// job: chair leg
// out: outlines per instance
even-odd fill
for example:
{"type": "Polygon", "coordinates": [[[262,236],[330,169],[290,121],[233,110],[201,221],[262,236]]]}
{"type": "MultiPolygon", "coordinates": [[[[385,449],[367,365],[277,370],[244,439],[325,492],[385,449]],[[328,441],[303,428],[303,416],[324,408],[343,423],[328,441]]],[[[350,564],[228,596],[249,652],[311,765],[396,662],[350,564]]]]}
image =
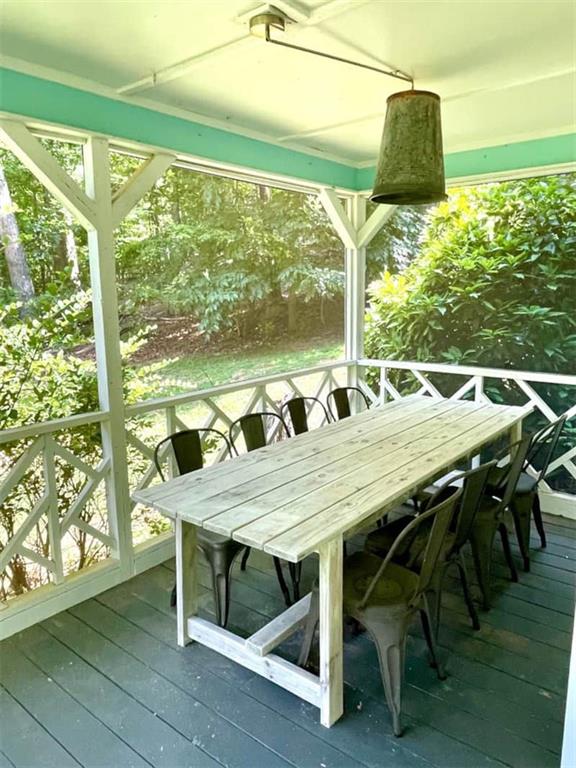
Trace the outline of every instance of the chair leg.
{"type": "Polygon", "coordinates": [[[297,602],[300,598],[300,584],[302,568],[302,562],[297,563],[293,563],[289,562],[289,570],[291,578],[294,597],[294,601],[297,602]]]}
{"type": "Polygon", "coordinates": [[[478,615],[472,599],[466,567],[463,552],[459,551],[456,562],[458,568],[463,591],[464,598],[473,627],[476,631],[480,629],[480,625],[478,615]]]}
{"type": "Polygon", "coordinates": [[[420,611],[420,615],[423,629],[426,640],[431,656],[431,666],[437,670],[437,675],[440,680],[446,679],[446,675],[439,657],[436,641],[433,621],[432,620],[430,605],[428,599],[428,594],[422,595],[422,607],[420,611]]]}
{"type": "Polygon", "coordinates": [[[220,627],[225,627],[228,619],[230,599],[230,576],[233,563],[235,558],[220,550],[217,550],[207,547],[203,550],[211,569],[216,618],[217,622],[220,627]]]}
{"type": "Polygon", "coordinates": [[[547,544],[543,521],[539,496],[536,489],[533,500],[532,509],[535,525],[539,534],[542,548],[546,548],[547,544]]]}
{"type": "Polygon", "coordinates": [[[279,558],[275,557],[273,559],[278,581],[280,587],[287,607],[291,607],[292,602],[288,588],[282,571],[282,567],[279,558]]]}
{"type": "Polygon", "coordinates": [[[527,573],[530,569],[530,552],[529,547],[531,516],[532,500],[531,496],[525,494],[516,496],[511,503],[511,509],[513,516],[516,535],[523,563],[523,568],[527,573]]]}
{"type": "Polygon", "coordinates": [[[389,616],[385,621],[380,622],[371,618],[367,620],[365,615],[358,614],[355,618],[366,627],[376,646],[386,700],[392,717],[394,735],[400,737],[403,732],[401,721],[401,700],[406,638],[410,616],[405,615],[393,621],[389,616]]]}
{"type": "Polygon", "coordinates": [[[501,538],[504,553],[506,561],[510,570],[510,575],[511,581],[516,582],[518,581],[518,577],[514,561],[512,554],[509,540],[508,531],[504,522],[500,523],[498,528],[501,538]]]}
{"type": "Polygon", "coordinates": [[[478,582],[482,596],[482,601],[484,610],[490,610],[490,580],[492,553],[495,530],[486,526],[478,527],[473,528],[470,538],[470,541],[476,573],[478,582]]]}
{"type": "Polygon", "coordinates": [[[250,547],[247,547],[244,552],[242,557],[241,564],[241,571],[245,571],[247,566],[247,564],[251,550],[250,547]]]}
{"type": "Polygon", "coordinates": [[[319,622],[319,593],[316,584],[311,593],[311,601],[309,610],[304,629],[304,634],[297,663],[302,667],[307,667],[315,635],[319,622]]]}

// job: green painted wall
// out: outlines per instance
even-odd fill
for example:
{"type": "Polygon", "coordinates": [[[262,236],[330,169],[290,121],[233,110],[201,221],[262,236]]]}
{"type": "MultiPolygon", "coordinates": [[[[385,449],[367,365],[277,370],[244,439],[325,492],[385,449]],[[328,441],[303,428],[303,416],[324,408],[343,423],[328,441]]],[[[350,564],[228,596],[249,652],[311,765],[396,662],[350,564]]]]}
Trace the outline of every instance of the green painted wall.
{"type": "MultiPolygon", "coordinates": [[[[187,120],[0,67],[0,111],[31,117],[35,119],[105,134],[114,137],[148,144],[218,162],[229,163],[261,171],[284,175],[322,184],[356,190],[371,188],[375,172],[373,168],[359,169],[187,120]]],[[[576,161],[576,134],[565,135],[450,154],[445,157],[447,178],[452,178],[564,163],[576,161]]]]}
{"type": "Polygon", "coordinates": [[[292,150],[141,107],[0,67],[0,111],[16,114],[152,145],[216,161],[241,165],[248,168],[280,174],[328,185],[353,189],[355,181],[355,169],[339,163],[292,150]]]}
{"type": "MultiPolygon", "coordinates": [[[[445,157],[445,170],[447,178],[457,178],[499,172],[503,172],[572,162],[576,162],[576,133],[558,136],[448,154],[445,157]]],[[[375,168],[357,169],[356,176],[356,190],[371,189],[375,176],[375,168]]]]}

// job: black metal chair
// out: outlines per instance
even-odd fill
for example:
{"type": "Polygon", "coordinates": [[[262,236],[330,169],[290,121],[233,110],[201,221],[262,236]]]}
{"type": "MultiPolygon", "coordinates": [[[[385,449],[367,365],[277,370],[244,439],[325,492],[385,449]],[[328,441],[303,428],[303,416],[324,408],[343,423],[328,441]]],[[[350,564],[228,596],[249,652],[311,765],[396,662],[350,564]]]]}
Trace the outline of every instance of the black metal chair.
{"type": "MultiPolygon", "coordinates": [[[[525,463],[518,480],[510,505],[510,510],[512,514],[518,543],[522,558],[525,572],[530,570],[530,537],[531,517],[533,517],[540,539],[542,548],[546,548],[546,540],[538,491],[539,484],[544,479],[566,421],[566,417],[562,416],[554,422],[533,433],[525,463]],[[527,472],[528,467],[532,467],[535,474],[527,472]],[[534,464],[540,465],[536,471],[534,464]]],[[[501,495],[502,489],[497,477],[489,489],[495,495],[501,495]]]]}
{"type": "Polygon", "coordinates": [[[531,443],[531,436],[526,436],[509,447],[508,452],[510,458],[503,471],[499,466],[494,467],[485,492],[474,520],[470,533],[470,540],[477,578],[482,595],[484,609],[489,611],[490,605],[492,553],[496,532],[500,533],[505,558],[509,567],[512,581],[517,581],[518,577],[511,551],[507,528],[504,517],[512,501],[531,443]],[[496,483],[492,478],[496,477],[496,483]]]}
{"type": "Polygon", "coordinates": [[[351,397],[360,397],[360,401],[364,403],[368,410],[370,407],[370,402],[368,398],[360,388],[351,386],[340,387],[333,390],[327,395],[326,402],[330,415],[334,421],[349,417],[352,413],[351,402],[351,397]]]}
{"type": "MultiPolygon", "coordinates": [[[[461,486],[463,491],[461,499],[452,519],[451,525],[444,542],[445,553],[443,561],[429,587],[429,597],[436,639],[440,624],[441,595],[445,573],[451,565],[457,565],[465,601],[474,630],[480,628],[477,612],[472,600],[463,549],[464,545],[468,542],[476,514],[480,506],[490,473],[496,465],[496,461],[491,461],[469,470],[455,474],[431,493],[420,495],[421,502],[419,512],[425,511],[428,507],[437,505],[451,493],[450,488],[461,486]]],[[[365,542],[365,550],[384,557],[404,528],[414,519],[414,515],[403,515],[390,523],[369,534],[365,542]]],[[[412,542],[405,540],[405,552],[397,550],[400,564],[404,564],[409,557],[414,558],[419,567],[418,553],[423,551],[426,531],[422,531],[417,539],[412,542]]]]}
{"type": "Polygon", "coordinates": [[[310,413],[315,406],[319,406],[327,423],[331,421],[330,416],[325,406],[318,398],[310,396],[294,397],[283,403],[280,410],[280,414],[285,421],[286,414],[289,416],[293,432],[296,435],[309,431],[309,425],[308,418],[310,413]],[[312,405],[307,407],[308,402],[312,405]]]}
{"type": "MultiPolygon", "coordinates": [[[[385,695],[393,720],[393,729],[396,736],[402,735],[401,715],[401,694],[406,642],[409,627],[415,617],[419,613],[432,661],[440,679],[444,679],[445,675],[438,655],[428,599],[429,588],[445,555],[444,541],[454,512],[462,493],[462,489],[450,488],[446,499],[413,519],[401,532],[384,559],[367,552],[357,552],[344,560],[343,612],[365,627],[376,645],[385,695]],[[394,562],[398,550],[403,547],[406,540],[412,540],[419,530],[425,528],[427,532],[418,572],[412,569],[410,560],[405,567],[394,562]]],[[[313,587],[310,609],[307,620],[299,660],[300,666],[306,666],[319,618],[318,584],[313,587]]]]}
{"type": "MultiPolygon", "coordinates": [[[[234,449],[238,452],[234,437],[235,432],[237,438],[238,429],[243,435],[246,448],[248,452],[261,448],[269,444],[269,436],[267,428],[267,422],[274,421],[281,434],[286,437],[290,437],[290,432],[283,418],[275,412],[255,412],[241,416],[229,426],[230,441],[234,449]]],[[[274,564],[279,584],[287,606],[292,605],[292,599],[284,578],[280,558],[273,557],[274,564]]],[[[294,594],[294,600],[299,600],[300,596],[299,588],[301,575],[301,564],[288,563],[294,594]]]]}
{"type": "MultiPolygon", "coordinates": [[[[250,551],[242,544],[219,534],[199,528],[197,532],[197,545],[206,557],[211,569],[216,618],[219,626],[225,627],[228,619],[230,598],[230,576],[233,563],[241,551],[250,551]]],[[[183,430],[172,434],[158,443],[154,452],[154,462],[162,480],[166,479],[162,470],[161,453],[163,448],[167,443],[171,447],[179,474],[182,475],[204,468],[204,452],[202,444],[202,437],[213,433],[216,441],[223,444],[229,457],[232,457],[232,448],[226,436],[218,430],[205,428],[183,430]]],[[[176,587],[174,587],[171,596],[171,606],[176,604],[176,587]]]]}

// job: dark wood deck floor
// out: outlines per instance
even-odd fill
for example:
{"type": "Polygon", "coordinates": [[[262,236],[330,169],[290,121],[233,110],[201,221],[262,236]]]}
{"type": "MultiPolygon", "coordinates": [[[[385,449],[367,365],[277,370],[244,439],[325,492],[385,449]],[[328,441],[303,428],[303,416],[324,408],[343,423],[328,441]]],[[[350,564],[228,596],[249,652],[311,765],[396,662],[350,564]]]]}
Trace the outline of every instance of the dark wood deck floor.
{"type": "MultiPolygon", "coordinates": [[[[494,609],[481,617],[482,630],[471,631],[456,581],[451,581],[445,600],[441,641],[450,676],[440,683],[427,665],[424,644],[417,627],[409,641],[404,699],[406,734],[400,741],[392,736],[373,646],[365,634],[346,641],[346,713],[331,730],[319,726],[317,709],[198,644],[180,650],[175,644],[175,620],[169,607],[173,562],[160,566],[98,597],[31,628],[2,644],[1,690],[1,766],[53,767],[78,766],[154,766],[170,768],[227,765],[247,768],[384,766],[462,768],[508,766],[543,768],[559,765],[572,620],[576,563],[576,524],[556,517],[548,521],[549,545],[546,551],[534,550],[532,571],[515,584],[508,583],[500,556],[497,561],[494,609]]],[[[235,574],[230,628],[249,635],[283,608],[270,560],[253,552],[247,572],[235,574]]],[[[297,636],[279,649],[288,657],[295,657],[297,636]]],[[[306,583],[313,579],[316,563],[306,562],[306,583]]],[[[210,595],[206,589],[201,602],[205,612],[210,612],[210,595]]],[[[203,568],[203,583],[208,586],[208,572],[203,568]]]]}

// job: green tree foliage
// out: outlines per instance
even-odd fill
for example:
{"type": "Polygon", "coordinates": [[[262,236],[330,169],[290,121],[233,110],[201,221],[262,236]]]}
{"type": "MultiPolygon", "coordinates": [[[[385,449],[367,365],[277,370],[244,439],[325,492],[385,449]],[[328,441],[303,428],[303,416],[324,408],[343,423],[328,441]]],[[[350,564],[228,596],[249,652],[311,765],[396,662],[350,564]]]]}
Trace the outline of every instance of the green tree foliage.
{"type": "MultiPolygon", "coordinates": [[[[576,374],[576,176],[566,175],[487,185],[457,191],[430,212],[419,253],[404,273],[396,274],[387,271],[369,287],[370,302],[366,323],[366,352],[374,358],[477,365],[485,367],[576,374]]],[[[533,388],[560,414],[576,402],[576,388],[538,384],[533,388]]],[[[527,399],[512,382],[486,381],[486,387],[493,401],[521,404],[527,399]]],[[[463,382],[458,377],[437,375],[430,377],[443,394],[452,394],[463,382]]],[[[419,387],[410,374],[395,373],[395,384],[406,392],[419,387]]],[[[576,426],[571,420],[561,439],[565,451],[576,442],[576,426]]],[[[561,488],[573,488],[573,479],[561,473],[553,479],[561,488]]],[[[533,428],[546,422],[535,416],[527,421],[533,428]]]]}
{"type": "Polygon", "coordinates": [[[201,329],[207,332],[233,331],[242,337],[256,330],[263,335],[270,335],[290,325],[290,303],[317,303],[321,316],[326,302],[343,294],[343,250],[317,200],[313,197],[222,178],[202,176],[179,169],[170,169],[160,183],[123,224],[118,235],[119,275],[125,289],[126,307],[159,307],[175,313],[188,313],[198,319],[201,329]],[[154,273],[154,281],[145,278],[154,273]]]}
{"type": "Polygon", "coordinates": [[[493,367],[568,373],[576,373],[576,184],[574,176],[558,176],[488,185],[455,192],[431,213],[419,254],[405,272],[395,275],[387,272],[370,286],[370,305],[367,317],[366,340],[368,354],[375,357],[468,363],[493,367]]]}

